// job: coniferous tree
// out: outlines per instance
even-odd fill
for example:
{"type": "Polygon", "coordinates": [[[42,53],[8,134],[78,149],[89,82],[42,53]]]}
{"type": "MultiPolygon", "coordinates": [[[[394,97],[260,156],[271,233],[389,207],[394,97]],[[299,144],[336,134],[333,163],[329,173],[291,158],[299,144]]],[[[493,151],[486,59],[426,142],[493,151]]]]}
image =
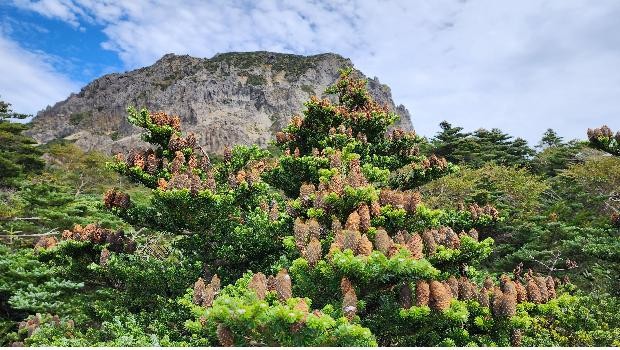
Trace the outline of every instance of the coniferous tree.
{"type": "Polygon", "coordinates": [[[13,112],[10,104],[0,100],[0,185],[15,185],[16,181],[26,173],[39,171],[43,168],[44,164],[40,157],[42,153],[34,146],[35,141],[28,137],[22,135],[22,132],[27,129],[26,125],[19,123],[13,122],[9,119],[23,119],[28,117],[28,115],[13,112]]]}

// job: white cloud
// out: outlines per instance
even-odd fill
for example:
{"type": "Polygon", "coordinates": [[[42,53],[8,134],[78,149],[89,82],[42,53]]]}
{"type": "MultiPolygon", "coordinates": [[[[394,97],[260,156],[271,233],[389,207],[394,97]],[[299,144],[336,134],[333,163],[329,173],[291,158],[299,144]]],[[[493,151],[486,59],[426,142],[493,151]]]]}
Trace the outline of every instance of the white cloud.
{"type": "Polygon", "coordinates": [[[613,0],[572,0],[501,2],[490,0],[468,1],[439,0],[427,1],[316,0],[310,1],[205,1],[107,0],[48,0],[40,2],[17,0],[18,5],[74,25],[81,20],[102,24],[108,39],[102,46],[116,52],[129,69],[150,64],[167,52],[209,57],[218,52],[266,50],[305,54],[335,52],[348,57],[369,76],[377,76],[391,87],[396,102],[405,104],[412,113],[414,125],[422,134],[433,135],[440,120],[446,119],[469,129],[498,127],[534,142],[548,126],[568,137],[583,137],[585,128],[605,123],[620,129],[620,72],[617,68],[620,62],[620,2],[613,0]]]}
{"type": "Polygon", "coordinates": [[[79,89],[79,85],[68,78],[56,72],[45,55],[31,52],[23,49],[18,44],[3,36],[0,31],[0,98],[5,101],[11,103],[15,112],[35,114],[39,109],[65,99],[71,92],[79,89]]]}

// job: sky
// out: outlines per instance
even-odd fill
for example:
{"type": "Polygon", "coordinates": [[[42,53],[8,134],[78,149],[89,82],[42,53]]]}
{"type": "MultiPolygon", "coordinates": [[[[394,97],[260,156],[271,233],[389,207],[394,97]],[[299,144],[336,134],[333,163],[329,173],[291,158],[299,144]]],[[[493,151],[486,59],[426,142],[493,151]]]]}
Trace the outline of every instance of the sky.
{"type": "Polygon", "coordinates": [[[15,111],[33,113],[64,99],[98,76],[114,72],[122,72],[150,65],[166,53],[184,54],[209,58],[221,52],[263,50],[308,55],[331,52],[350,58],[358,70],[390,86],[395,102],[409,108],[416,132],[430,137],[439,130],[438,123],[445,120],[471,131],[481,128],[499,128],[514,136],[522,137],[535,144],[547,128],[552,128],[567,139],[585,138],[585,129],[606,124],[615,130],[620,128],[620,0],[531,0],[509,1],[485,0],[357,0],[297,0],[293,1],[191,0],[180,1],[152,0],[0,0],[0,98],[13,104],[15,111]]]}

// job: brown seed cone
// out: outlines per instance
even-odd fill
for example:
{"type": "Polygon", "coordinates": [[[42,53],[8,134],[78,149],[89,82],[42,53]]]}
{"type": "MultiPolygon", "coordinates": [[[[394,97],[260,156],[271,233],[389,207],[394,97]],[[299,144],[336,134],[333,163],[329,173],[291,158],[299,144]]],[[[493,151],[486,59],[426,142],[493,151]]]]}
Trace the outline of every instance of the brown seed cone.
{"type": "Polygon", "coordinates": [[[346,277],[342,277],[340,286],[342,294],[344,295],[349,291],[353,289],[354,289],[352,284],[348,278],[346,277]]]}
{"type": "Polygon", "coordinates": [[[159,178],[158,181],[158,189],[164,191],[165,191],[168,186],[168,182],[164,179],[163,178],[159,178]]]}
{"type": "Polygon", "coordinates": [[[338,150],[329,156],[330,163],[330,167],[333,168],[338,168],[342,165],[341,156],[341,151],[338,150]]]}
{"type": "Polygon", "coordinates": [[[414,259],[421,259],[425,256],[424,255],[423,251],[424,247],[422,239],[419,234],[414,234],[409,240],[406,245],[407,249],[411,252],[413,260],[414,259]]]}
{"type": "Polygon", "coordinates": [[[339,232],[342,230],[342,226],[340,221],[335,217],[333,217],[332,222],[331,228],[334,234],[340,233],[339,232]]]}
{"type": "Polygon", "coordinates": [[[511,342],[511,346],[516,347],[520,347],[522,343],[522,330],[518,329],[513,329],[511,333],[510,342],[511,342]]]}
{"type": "Polygon", "coordinates": [[[360,217],[357,211],[353,211],[348,217],[345,225],[345,229],[348,230],[355,231],[359,231],[360,227],[360,217]]]}
{"type": "Polygon", "coordinates": [[[381,207],[378,201],[372,201],[371,203],[370,210],[371,216],[374,217],[379,216],[381,213],[381,207]]]}
{"type": "Polygon", "coordinates": [[[435,240],[431,232],[429,231],[424,231],[422,234],[422,238],[424,245],[425,250],[424,253],[428,256],[430,256],[434,254],[436,250],[436,245],[435,240]]]}
{"type": "Polygon", "coordinates": [[[494,283],[493,279],[489,276],[487,276],[484,281],[483,286],[489,291],[493,289],[495,283],[494,283]]]}
{"type": "Polygon", "coordinates": [[[446,246],[452,249],[459,249],[460,247],[460,239],[456,233],[454,231],[450,230],[448,235],[446,239],[446,246]]]}
{"type": "Polygon", "coordinates": [[[527,293],[526,288],[518,281],[516,281],[514,282],[517,295],[517,302],[520,303],[527,301],[527,293]]]}
{"type": "Polygon", "coordinates": [[[500,278],[500,288],[504,294],[517,294],[515,283],[506,275],[504,273],[500,278]]]}
{"type": "Polygon", "coordinates": [[[316,237],[312,237],[308,245],[305,250],[305,257],[311,267],[313,267],[321,260],[322,256],[322,249],[320,241],[316,237]]]}
{"type": "Polygon", "coordinates": [[[442,283],[445,289],[448,294],[450,299],[456,298],[458,297],[454,294],[453,293],[451,288],[447,281],[443,281],[440,283],[442,283]]]}
{"type": "Polygon", "coordinates": [[[305,183],[301,185],[299,197],[302,202],[304,205],[308,205],[310,202],[311,198],[310,198],[316,191],[314,184],[310,183],[305,183]]]}
{"type": "Polygon", "coordinates": [[[389,249],[387,255],[390,259],[391,258],[397,255],[400,250],[401,246],[399,245],[393,244],[389,249]]]}
{"type": "Polygon", "coordinates": [[[394,235],[394,240],[395,244],[404,245],[406,245],[407,241],[407,238],[405,234],[409,235],[408,234],[407,232],[403,230],[399,230],[395,236],[394,235]]]}
{"type": "Polygon", "coordinates": [[[268,276],[267,279],[267,291],[275,291],[276,289],[276,278],[273,276],[268,276]]]}
{"type": "Polygon", "coordinates": [[[480,240],[479,239],[479,234],[477,230],[473,228],[466,234],[475,240],[476,241],[480,240]]]}
{"type": "Polygon", "coordinates": [[[538,286],[534,280],[530,278],[530,279],[527,280],[526,288],[527,294],[527,299],[531,302],[538,304],[542,303],[544,302],[539,288],[538,287],[538,286]]]}
{"type": "Polygon", "coordinates": [[[248,283],[248,288],[253,290],[257,295],[260,300],[264,299],[267,292],[267,279],[266,277],[263,273],[259,272],[255,274],[254,274],[249,284],[248,283]]]}
{"type": "Polygon", "coordinates": [[[159,169],[159,161],[157,157],[154,153],[150,153],[147,157],[145,169],[146,172],[152,175],[157,173],[159,169]]]}
{"type": "Polygon", "coordinates": [[[357,211],[360,218],[359,225],[360,231],[364,233],[368,232],[369,228],[371,227],[371,223],[370,210],[367,204],[364,203],[359,207],[357,211]]]}
{"type": "Polygon", "coordinates": [[[413,297],[409,283],[405,283],[401,286],[399,295],[401,307],[404,309],[408,309],[412,307],[413,305],[413,297]]]}
{"type": "Polygon", "coordinates": [[[343,305],[342,307],[343,313],[348,320],[351,321],[355,315],[357,311],[357,304],[358,300],[354,289],[351,289],[344,294],[343,301],[343,305]]]}
{"type": "Polygon", "coordinates": [[[460,300],[475,300],[477,297],[477,289],[474,284],[465,277],[461,277],[458,281],[458,290],[459,288],[458,295],[460,300]]]}
{"type": "Polygon", "coordinates": [[[489,292],[484,286],[479,292],[477,298],[477,300],[481,306],[486,307],[490,307],[489,292]]]}
{"type": "Polygon", "coordinates": [[[203,297],[205,292],[206,286],[203,279],[199,278],[195,283],[194,285],[193,292],[193,303],[197,305],[202,305],[203,301],[203,297]]]}
{"type": "Polygon", "coordinates": [[[548,295],[548,300],[556,298],[555,283],[552,277],[551,276],[547,276],[545,279],[548,295]]]}
{"type": "Polygon", "coordinates": [[[453,297],[458,299],[460,298],[459,293],[459,284],[457,278],[454,276],[450,276],[446,281],[449,286],[451,293],[453,297]]]}
{"type": "Polygon", "coordinates": [[[449,308],[451,300],[450,294],[446,289],[443,284],[437,281],[431,281],[430,288],[429,307],[437,311],[443,311],[449,308]]]}
{"type": "Polygon", "coordinates": [[[278,294],[278,296],[281,301],[285,301],[292,297],[292,285],[290,276],[287,271],[288,270],[284,269],[280,270],[276,277],[275,289],[278,294]]]}
{"type": "Polygon", "coordinates": [[[429,283],[423,280],[420,280],[416,282],[416,306],[427,306],[429,305],[430,293],[430,288],[429,283]]]}
{"type": "Polygon", "coordinates": [[[329,182],[329,191],[337,194],[340,195],[343,193],[344,185],[342,177],[340,174],[336,174],[331,177],[331,178],[329,182]]]}
{"type": "Polygon", "coordinates": [[[206,307],[210,307],[212,306],[214,299],[215,301],[216,292],[212,285],[208,284],[205,288],[205,290],[202,297],[202,301],[201,306],[206,307]]]}
{"type": "Polygon", "coordinates": [[[110,252],[107,248],[103,248],[100,254],[100,265],[102,266],[106,266],[108,262],[110,256],[110,252]]]}
{"type": "Polygon", "coordinates": [[[363,234],[358,244],[357,250],[357,254],[359,255],[366,256],[370,256],[372,252],[373,248],[372,242],[370,241],[366,235],[367,234],[363,234]]]}
{"type": "Polygon", "coordinates": [[[240,170],[236,175],[236,182],[237,184],[241,184],[245,182],[246,182],[246,173],[244,170],[240,170]]]}
{"type": "Polygon", "coordinates": [[[509,294],[498,291],[498,294],[494,297],[493,304],[493,312],[495,317],[499,317],[510,318],[516,314],[516,294],[509,294]]]}
{"type": "Polygon", "coordinates": [[[303,253],[306,246],[308,242],[310,229],[306,223],[304,223],[302,219],[298,217],[294,220],[293,230],[295,241],[296,246],[301,253],[303,253]]]}
{"type": "Polygon", "coordinates": [[[432,235],[436,244],[439,245],[445,245],[445,232],[442,226],[440,229],[431,229],[430,232],[432,235]]]}
{"type": "Polygon", "coordinates": [[[387,233],[383,228],[379,228],[377,231],[374,244],[377,249],[378,250],[382,252],[383,254],[388,255],[390,247],[391,247],[395,244],[394,243],[387,233]]]}
{"type": "Polygon", "coordinates": [[[413,214],[414,214],[417,208],[421,201],[421,197],[419,192],[412,191],[408,191],[406,194],[405,205],[405,209],[408,213],[413,214]]]}
{"type": "Polygon", "coordinates": [[[309,237],[313,237],[317,239],[320,239],[321,227],[317,220],[314,218],[310,218],[306,223],[308,227],[309,235],[309,237]]]}
{"type": "Polygon", "coordinates": [[[217,325],[217,329],[216,333],[221,346],[226,347],[230,347],[234,346],[234,337],[232,332],[228,327],[221,323],[217,325]]]}
{"type": "Polygon", "coordinates": [[[343,230],[342,233],[344,238],[343,243],[343,250],[350,249],[352,250],[354,254],[357,254],[357,249],[360,239],[361,241],[361,236],[359,231],[347,230],[343,230]]]}
{"type": "Polygon", "coordinates": [[[218,293],[220,291],[221,283],[219,278],[217,274],[215,274],[212,278],[210,283],[208,284],[213,288],[214,292],[218,293]]]}
{"type": "MultiPolygon", "coordinates": [[[[309,307],[307,303],[306,303],[304,299],[300,299],[297,303],[294,308],[294,310],[300,311],[306,315],[309,313],[309,307]]],[[[305,317],[304,315],[304,319],[305,321],[305,317]]]]}
{"type": "Polygon", "coordinates": [[[533,278],[540,291],[541,296],[542,300],[542,303],[547,302],[549,299],[549,295],[547,289],[545,277],[538,276],[533,278]]]}

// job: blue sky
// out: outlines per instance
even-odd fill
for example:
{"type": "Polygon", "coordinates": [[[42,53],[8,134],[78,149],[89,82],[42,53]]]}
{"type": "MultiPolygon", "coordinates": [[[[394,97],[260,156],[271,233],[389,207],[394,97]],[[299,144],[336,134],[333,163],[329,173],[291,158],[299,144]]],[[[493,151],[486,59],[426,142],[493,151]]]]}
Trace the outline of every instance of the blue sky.
{"type": "Polygon", "coordinates": [[[454,0],[371,0],[253,1],[231,0],[212,1],[104,0],[0,0],[0,95],[19,111],[33,113],[65,98],[93,79],[107,73],[125,71],[152,64],[165,53],[188,54],[198,57],[211,57],[218,52],[267,50],[300,54],[335,52],[352,59],[355,65],[370,77],[376,76],[391,87],[395,102],[404,104],[410,111],[416,131],[430,137],[437,131],[439,122],[445,119],[468,130],[497,127],[535,143],[547,127],[551,127],[567,138],[583,138],[587,128],[607,124],[617,130],[620,126],[620,0],[533,0],[511,1],[481,0],[460,1],[454,0]]]}

